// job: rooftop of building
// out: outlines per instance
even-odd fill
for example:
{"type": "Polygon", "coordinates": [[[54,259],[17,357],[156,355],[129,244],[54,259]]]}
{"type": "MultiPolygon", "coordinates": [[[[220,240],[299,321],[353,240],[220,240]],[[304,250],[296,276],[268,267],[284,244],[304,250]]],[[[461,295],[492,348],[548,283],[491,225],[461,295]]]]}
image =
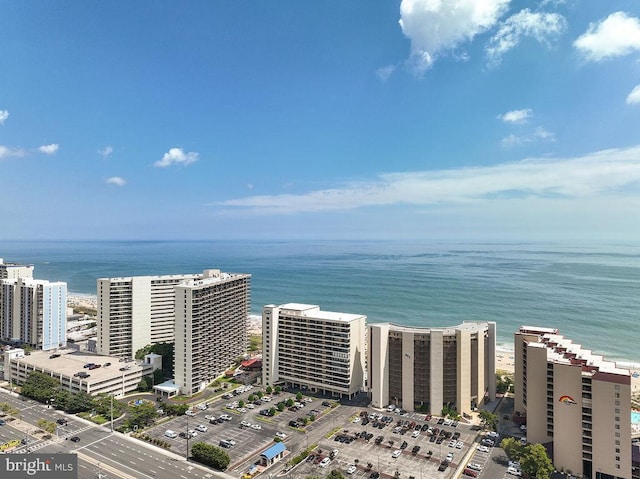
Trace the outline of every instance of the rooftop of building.
{"type": "Polygon", "coordinates": [[[564,364],[578,366],[582,367],[583,373],[591,374],[598,372],[614,374],[624,376],[631,376],[630,370],[625,368],[619,368],[615,362],[607,360],[601,355],[596,354],[558,333],[558,329],[546,328],[538,328],[526,326],[522,326],[518,333],[529,334],[538,334],[538,343],[528,342],[529,346],[539,348],[545,348],[547,351],[547,360],[560,364],[564,364]]]}
{"type": "Polygon", "coordinates": [[[24,264],[9,262],[5,262],[2,257],[1,259],[0,257],[0,267],[29,267],[33,268],[35,266],[32,264],[24,264]]]}
{"type": "Polygon", "coordinates": [[[82,378],[83,382],[91,384],[100,382],[115,378],[120,378],[124,375],[144,370],[145,366],[134,361],[125,362],[113,357],[93,354],[88,352],[76,351],[72,349],[61,349],[57,351],[33,351],[28,355],[19,356],[11,361],[27,365],[31,368],[49,373],[71,377],[80,372],[84,372],[91,375],[87,378],[82,378]],[[102,367],[90,370],[84,366],[91,363],[98,364],[102,367]],[[126,367],[130,369],[123,371],[119,370],[126,367]],[[60,357],[52,357],[57,354],[60,357]],[[104,365],[110,363],[109,367],[104,365]]]}
{"type": "Polygon", "coordinates": [[[300,303],[287,303],[279,306],[280,312],[287,314],[315,319],[345,322],[349,322],[363,318],[367,319],[365,315],[339,312],[325,311],[321,310],[320,306],[300,303]]]}
{"type": "Polygon", "coordinates": [[[496,324],[491,322],[466,321],[458,325],[441,327],[421,327],[400,325],[393,323],[380,323],[370,324],[369,327],[384,326],[389,326],[391,331],[410,332],[417,334],[429,334],[433,331],[440,331],[445,335],[452,335],[456,334],[456,331],[468,331],[474,333],[486,330],[490,324],[496,324]]]}

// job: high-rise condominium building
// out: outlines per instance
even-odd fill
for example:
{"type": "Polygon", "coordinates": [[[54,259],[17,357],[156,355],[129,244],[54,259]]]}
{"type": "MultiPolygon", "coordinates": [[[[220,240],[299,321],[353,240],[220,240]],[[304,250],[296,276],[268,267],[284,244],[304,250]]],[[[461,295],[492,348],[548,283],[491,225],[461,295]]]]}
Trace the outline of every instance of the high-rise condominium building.
{"type": "Polygon", "coordinates": [[[336,312],[321,311],[319,306],[293,303],[278,306],[267,305],[263,307],[262,319],[263,323],[263,384],[268,385],[284,384],[293,387],[306,388],[313,392],[322,392],[338,396],[351,397],[363,389],[365,373],[365,334],[366,316],[336,312]]]}
{"type": "Polygon", "coordinates": [[[202,277],[200,273],[179,275],[145,276],[114,278],[101,278],[97,280],[98,309],[97,314],[97,353],[105,355],[132,358],[138,350],[150,344],[174,341],[175,321],[175,286],[181,282],[202,277]]]}
{"type": "Polygon", "coordinates": [[[28,278],[33,278],[34,265],[23,265],[15,263],[5,263],[1,257],[0,259],[0,279],[7,279],[28,278]]]}
{"type": "Polygon", "coordinates": [[[547,445],[553,452],[553,464],[558,469],[570,470],[575,474],[586,479],[631,479],[631,378],[629,370],[618,368],[614,362],[608,361],[560,335],[557,329],[523,326],[515,334],[515,414],[527,420],[527,441],[547,445]]]}
{"type": "Polygon", "coordinates": [[[0,279],[0,336],[4,339],[28,345],[35,349],[52,350],[66,345],[66,307],[67,285],[63,282],[54,282],[19,277],[14,279],[0,279]]]}
{"type": "Polygon", "coordinates": [[[457,326],[441,328],[417,328],[400,326],[388,323],[369,325],[368,378],[373,407],[384,407],[391,404],[406,410],[424,409],[438,415],[446,405],[460,413],[468,413],[488,400],[495,399],[495,354],[496,324],[492,322],[465,322],[457,326]]]}
{"type": "Polygon", "coordinates": [[[242,356],[247,350],[247,321],[250,309],[250,274],[225,273],[218,270],[206,270],[201,278],[183,282],[175,286],[175,341],[174,378],[182,393],[188,395],[196,394],[225,372],[234,361],[242,356]]]}

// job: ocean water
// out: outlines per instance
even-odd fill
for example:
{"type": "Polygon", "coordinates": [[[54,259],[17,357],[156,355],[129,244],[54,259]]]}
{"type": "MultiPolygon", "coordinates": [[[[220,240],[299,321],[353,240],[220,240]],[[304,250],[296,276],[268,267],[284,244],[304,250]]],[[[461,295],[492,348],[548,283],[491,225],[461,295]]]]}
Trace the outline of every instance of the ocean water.
{"type": "Polygon", "coordinates": [[[28,242],[0,241],[0,256],[7,262],[35,264],[35,278],[68,282],[69,292],[96,295],[96,278],[138,275],[197,273],[208,268],[252,274],[252,314],[260,314],[263,305],[291,302],[318,304],[323,309],[368,315],[368,322],[392,322],[405,325],[435,327],[457,324],[465,320],[497,321],[498,343],[507,348],[512,344],[514,332],[522,325],[556,327],[566,336],[607,358],[625,363],[640,363],[639,335],[640,303],[640,244],[610,245],[502,244],[348,241],[215,241],[189,242],[159,241],[28,242]]]}

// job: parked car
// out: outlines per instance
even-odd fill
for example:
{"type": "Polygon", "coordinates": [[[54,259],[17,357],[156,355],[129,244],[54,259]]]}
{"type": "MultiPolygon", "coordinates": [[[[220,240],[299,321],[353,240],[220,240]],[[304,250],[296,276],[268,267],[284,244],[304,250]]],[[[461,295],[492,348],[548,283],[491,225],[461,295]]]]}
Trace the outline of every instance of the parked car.
{"type": "Polygon", "coordinates": [[[521,469],[513,467],[509,467],[507,470],[507,473],[516,476],[521,477],[522,475],[521,469]]]}
{"type": "Polygon", "coordinates": [[[320,467],[327,467],[331,461],[331,459],[327,457],[326,457],[319,463],[320,467]]]}
{"type": "Polygon", "coordinates": [[[401,455],[402,451],[400,450],[395,450],[392,454],[392,458],[397,458],[401,455]]]}
{"type": "Polygon", "coordinates": [[[479,446],[477,450],[480,452],[487,453],[491,452],[490,451],[490,449],[486,446],[482,445],[480,446],[479,446]]]}
{"type": "Polygon", "coordinates": [[[81,439],[77,436],[74,436],[70,438],[71,441],[75,443],[75,442],[79,442],[80,440],[81,439]]]}
{"type": "Polygon", "coordinates": [[[208,428],[204,425],[198,425],[194,428],[198,431],[203,432],[207,432],[208,428]]]}
{"type": "Polygon", "coordinates": [[[346,470],[347,474],[353,474],[356,470],[357,469],[355,465],[351,464],[346,470]]]}

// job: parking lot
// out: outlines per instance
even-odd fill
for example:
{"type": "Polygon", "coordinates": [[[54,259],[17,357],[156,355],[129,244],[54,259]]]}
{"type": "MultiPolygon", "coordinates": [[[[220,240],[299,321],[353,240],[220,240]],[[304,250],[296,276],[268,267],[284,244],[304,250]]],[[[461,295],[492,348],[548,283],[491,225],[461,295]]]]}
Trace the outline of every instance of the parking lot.
{"type": "MultiPolygon", "coordinates": [[[[468,472],[461,477],[484,478],[515,477],[508,475],[504,452],[496,447],[481,446],[477,431],[472,426],[418,413],[399,414],[384,410],[345,405],[332,409],[333,402],[323,398],[305,397],[297,411],[287,408],[271,417],[262,414],[282,401],[295,400],[295,392],[284,392],[255,402],[252,407],[247,405],[249,395],[255,393],[256,389],[210,402],[206,410],[192,408],[193,416],[181,416],[162,423],[148,432],[150,436],[166,440],[171,444],[171,451],[186,456],[188,430],[194,431],[198,434],[189,438],[189,448],[195,442],[204,442],[225,448],[232,460],[228,471],[243,472],[258,459],[260,453],[274,443],[274,436],[282,435],[289,454],[271,469],[270,473],[281,471],[289,460],[307,447],[316,445],[309,458],[287,472],[296,476],[323,476],[334,469],[339,469],[347,477],[376,479],[377,477],[400,479],[450,479],[463,460],[461,471],[468,472]],[[290,427],[292,423],[310,419],[311,414],[318,419],[300,428],[290,427]],[[164,433],[169,429],[185,437],[167,438],[164,433]],[[228,415],[229,420],[219,419],[228,415]]],[[[500,438],[494,438],[496,446],[500,438]]]]}

